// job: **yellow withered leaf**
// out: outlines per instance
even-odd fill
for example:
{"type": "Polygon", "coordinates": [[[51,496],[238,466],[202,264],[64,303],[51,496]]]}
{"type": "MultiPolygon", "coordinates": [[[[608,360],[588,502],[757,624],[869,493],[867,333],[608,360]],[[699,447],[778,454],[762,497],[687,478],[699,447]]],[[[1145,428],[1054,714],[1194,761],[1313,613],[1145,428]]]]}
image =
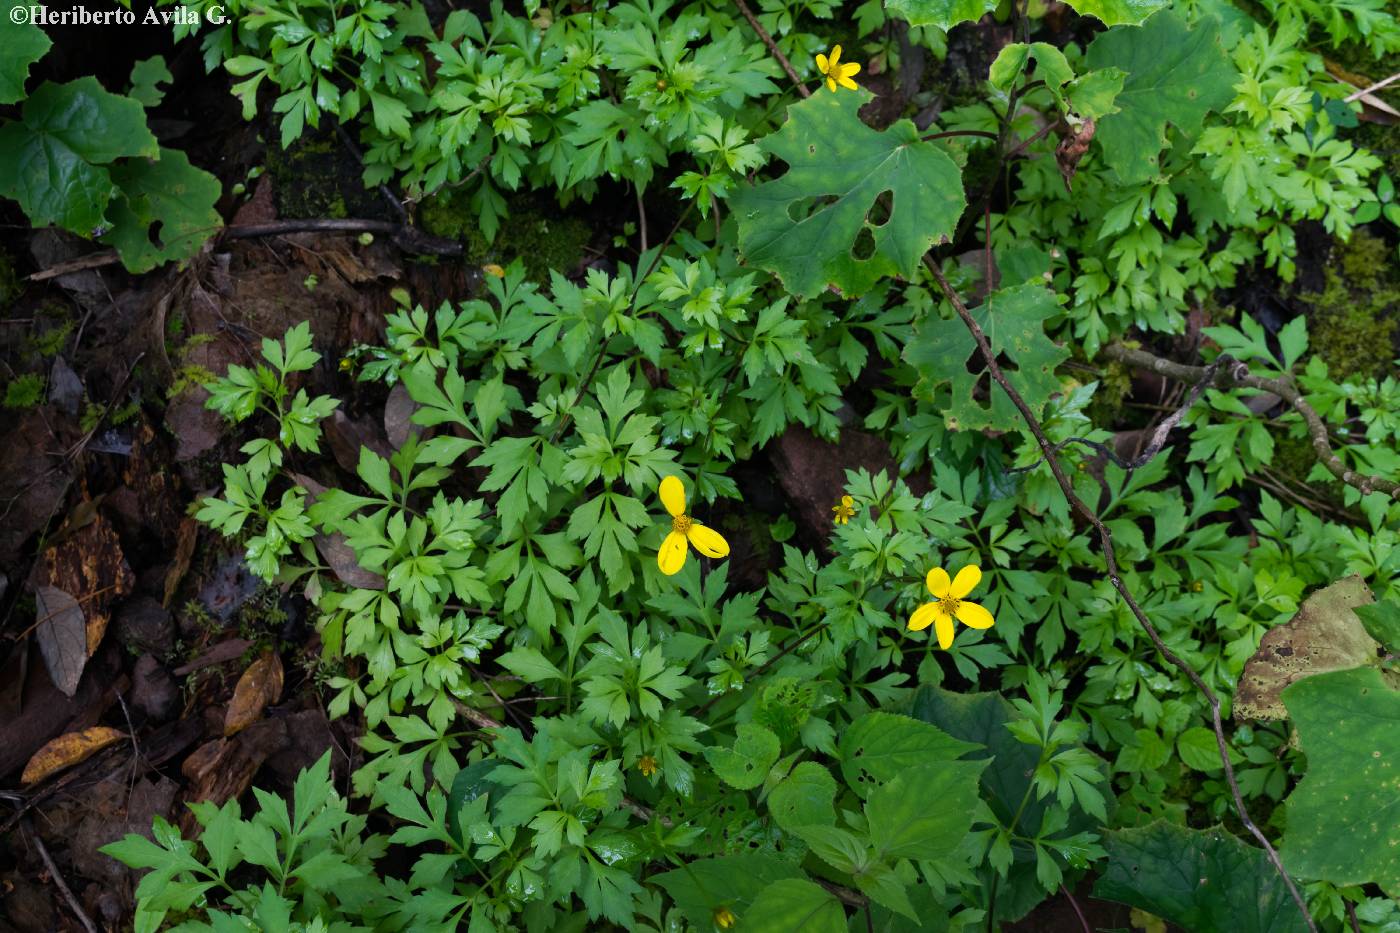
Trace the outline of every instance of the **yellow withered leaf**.
{"type": "Polygon", "coordinates": [[[226,737],[235,734],[258,720],[267,706],[277,701],[281,694],[283,685],[283,665],[275,652],[267,652],[251,664],[239,679],[225,716],[224,733],[226,737]]]}
{"type": "Polygon", "coordinates": [[[59,736],[47,743],[34,754],[25,767],[21,777],[22,784],[27,785],[39,782],[50,775],[79,763],[106,747],[126,738],[126,734],[116,728],[96,726],[84,730],[59,736]]]}

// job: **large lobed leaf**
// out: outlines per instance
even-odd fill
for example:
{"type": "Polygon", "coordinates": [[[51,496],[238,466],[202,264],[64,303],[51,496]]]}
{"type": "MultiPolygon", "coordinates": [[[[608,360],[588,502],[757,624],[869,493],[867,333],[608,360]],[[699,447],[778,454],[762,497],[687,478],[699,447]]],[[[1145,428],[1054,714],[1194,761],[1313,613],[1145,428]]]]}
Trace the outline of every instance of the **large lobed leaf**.
{"type": "Polygon", "coordinates": [[[1400,695],[1376,667],[1367,667],[1310,676],[1284,689],[1283,700],[1298,731],[1300,745],[1307,758],[1307,774],[1285,801],[1286,831],[1279,850],[1286,868],[1303,880],[1321,879],[1340,885],[1376,883],[1391,897],[1400,896],[1400,772],[1400,695]]]}
{"type": "Polygon", "coordinates": [[[1094,896],[1129,904],[1192,931],[1219,930],[1234,933],[1294,933],[1305,930],[1303,919],[1281,878],[1263,852],[1221,828],[1194,830],[1160,821],[1148,826],[1114,831],[1105,838],[1110,861],[1094,889],[1094,896]]]}
{"type": "Polygon", "coordinates": [[[731,200],[738,219],[739,247],[749,262],[776,274],[792,294],[809,298],[832,284],[848,295],[862,294],[887,275],[912,277],[923,254],[934,244],[950,237],[966,203],[959,169],[952,159],[933,144],[921,141],[913,123],[902,119],[882,133],[861,122],[857,110],[873,96],[863,91],[834,93],[823,91],[791,107],[784,127],[762,140],[763,147],[786,162],[789,170],[782,177],[737,191],[731,200]],[[885,222],[877,225],[867,217],[873,210],[890,212],[885,222]],[[891,195],[879,209],[876,201],[887,191],[891,195]]]}
{"type": "MultiPolygon", "coordinates": [[[[1042,285],[1030,283],[994,292],[983,305],[970,311],[999,358],[1011,360],[1002,364],[1003,373],[1039,418],[1048,399],[1061,388],[1053,370],[1070,352],[1054,343],[1044,334],[1044,322],[1058,311],[1056,296],[1042,285]]],[[[928,393],[945,381],[951,384],[951,396],[942,412],[948,427],[953,430],[1014,430],[1021,425],[1020,416],[1007,395],[997,385],[987,385],[979,398],[978,384],[983,374],[968,371],[968,361],[976,352],[976,343],[960,319],[930,317],[920,324],[904,351],[904,359],[918,370],[923,388],[928,393]]]]}
{"type": "Polygon", "coordinates": [[[53,44],[42,29],[27,21],[26,17],[21,16],[21,22],[15,22],[13,10],[24,10],[28,0],[3,0],[0,4],[0,48],[5,51],[0,57],[0,104],[18,103],[25,96],[24,85],[28,76],[29,66],[43,57],[53,44]]]}
{"type": "Polygon", "coordinates": [[[158,161],[134,159],[111,169],[112,177],[123,193],[112,206],[110,216],[113,226],[106,239],[117,248],[127,269],[136,273],[148,271],[168,261],[182,261],[192,256],[222,226],[222,219],[214,206],[222,191],[218,178],[190,164],[184,152],[161,148],[158,161]]]}
{"type": "Polygon", "coordinates": [[[104,223],[106,209],[115,189],[112,178],[102,166],[124,156],[159,156],[158,143],[147,127],[144,110],[139,102],[106,92],[93,77],[86,77],[64,84],[44,83],[23,103],[23,119],[0,126],[0,195],[17,200],[35,227],[57,224],[85,236],[104,223]]]}
{"type": "Polygon", "coordinates": [[[1160,152],[1167,143],[1166,126],[1169,122],[1188,136],[1199,134],[1206,113],[1222,108],[1232,100],[1238,75],[1219,43],[1219,22],[1213,17],[1202,17],[1192,29],[1173,11],[1154,14],[1141,28],[1116,28],[1099,35],[1088,48],[1086,59],[1090,69],[1120,68],[1128,75],[1114,102],[1120,110],[1102,117],[1095,131],[1106,161],[1125,185],[1141,183],[1158,173],[1160,152]]]}

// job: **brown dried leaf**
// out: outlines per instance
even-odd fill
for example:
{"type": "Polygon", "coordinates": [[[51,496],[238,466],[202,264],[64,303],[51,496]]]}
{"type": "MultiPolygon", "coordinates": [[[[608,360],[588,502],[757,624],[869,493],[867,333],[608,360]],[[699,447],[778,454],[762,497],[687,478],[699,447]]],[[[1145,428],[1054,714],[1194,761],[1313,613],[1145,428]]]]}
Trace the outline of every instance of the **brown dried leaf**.
{"type": "Polygon", "coordinates": [[[126,738],[125,733],[110,727],[96,726],[77,732],[61,735],[47,743],[32,756],[22,772],[21,782],[26,785],[37,783],[50,775],[84,761],[100,750],[126,738]]]}
{"type": "Polygon", "coordinates": [[[86,624],[82,608],[69,593],[52,586],[43,585],[35,587],[37,614],[36,638],[53,683],[67,696],[72,697],[76,692],[89,655],[86,624]]]}
{"type": "Polygon", "coordinates": [[[166,575],[162,605],[168,608],[181,582],[188,571],[198,537],[199,522],[191,516],[186,516],[180,523],[177,534],[177,545],[173,561],[166,575]]]}
{"type": "Polygon", "coordinates": [[[1055,151],[1056,160],[1067,190],[1072,191],[1072,182],[1079,163],[1088,150],[1096,129],[1095,120],[1085,119],[1077,129],[1068,127],[1055,151]]]}
{"type": "Polygon", "coordinates": [[[1247,661],[1238,684],[1233,711],[1236,719],[1282,720],[1289,716],[1280,696],[1287,686],[1307,676],[1358,667],[1375,661],[1379,646],[1366,632],[1354,610],[1356,606],[1374,603],[1373,596],[1360,576],[1353,575],[1315,592],[1304,602],[1292,620],[1267,632],[1254,655],[1247,661]]]}
{"type": "Polygon", "coordinates": [[[385,579],[378,574],[364,569],[358,564],[355,552],[348,544],[345,534],[337,532],[329,535],[319,534],[315,536],[314,541],[318,551],[338,578],[344,583],[353,587],[377,590],[382,590],[385,586],[385,579]]]}
{"type": "Polygon", "coordinates": [[[410,431],[421,432],[421,428],[412,424],[411,417],[418,407],[402,383],[398,383],[392,389],[386,402],[384,414],[384,425],[389,444],[396,450],[402,447],[407,441],[410,431]]]}
{"type": "MultiPolygon", "coordinates": [[[[135,578],[125,560],[118,536],[110,521],[98,512],[76,530],[44,551],[33,577],[34,584],[50,586],[70,594],[81,604],[87,627],[87,654],[92,654],[100,644],[110,619],[111,605],[134,589],[135,578]]],[[[75,514],[83,511],[80,506],[74,510],[75,514]]]]}
{"type": "Polygon", "coordinates": [[[275,652],[268,652],[251,664],[240,678],[225,716],[224,736],[231,736],[255,722],[260,718],[265,708],[280,697],[283,685],[283,665],[275,652]]]}

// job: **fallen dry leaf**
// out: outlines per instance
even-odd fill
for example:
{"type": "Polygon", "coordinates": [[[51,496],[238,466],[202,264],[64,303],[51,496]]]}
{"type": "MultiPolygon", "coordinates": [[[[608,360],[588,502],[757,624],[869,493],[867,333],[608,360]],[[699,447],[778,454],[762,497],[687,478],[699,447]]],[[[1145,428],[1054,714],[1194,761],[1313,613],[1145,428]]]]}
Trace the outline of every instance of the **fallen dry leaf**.
{"type": "Polygon", "coordinates": [[[110,727],[96,726],[77,732],[61,735],[47,743],[34,754],[24,768],[21,779],[22,784],[27,785],[37,783],[50,775],[84,761],[100,750],[126,738],[125,733],[110,727]]]}
{"type": "Polygon", "coordinates": [[[174,558],[165,578],[162,605],[168,608],[181,582],[188,571],[198,537],[199,522],[191,516],[186,516],[180,523],[177,534],[177,544],[174,558]]]}
{"type": "Polygon", "coordinates": [[[82,608],[70,594],[55,587],[42,585],[35,587],[37,618],[35,634],[43,657],[53,682],[65,695],[72,697],[76,692],[89,655],[85,620],[82,608]]]}
{"type": "Polygon", "coordinates": [[[410,432],[421,432],[421,428],[412,424],[411,417],[418,407],[402,383],[398,383],[391,390],[385,404],[384,425],[389,444],[395,449],[401,448],[407,441],[410,432]]]}
{"type": "Polygon", "coordinates": [[[81,516],[81,526],[44,551],[32,578],[35,586],[46,585],[72,595],[80,603],[87,630],[87,654],[91,655],[100,644],[110,619],[112,605],[134,589],[135,578],[125,559],[118,536],[110,521],[100,512],[91,514],[79,504],[73,514],[81,516]]]}
{"type": "Polygon", "coordinates": [[[280,697],[283,685],[283,666],[277,654],[269,651],[251,664],[238,681],[225,717],[224,736],[231,736],[257,721],[266,707],[280,697]]]}

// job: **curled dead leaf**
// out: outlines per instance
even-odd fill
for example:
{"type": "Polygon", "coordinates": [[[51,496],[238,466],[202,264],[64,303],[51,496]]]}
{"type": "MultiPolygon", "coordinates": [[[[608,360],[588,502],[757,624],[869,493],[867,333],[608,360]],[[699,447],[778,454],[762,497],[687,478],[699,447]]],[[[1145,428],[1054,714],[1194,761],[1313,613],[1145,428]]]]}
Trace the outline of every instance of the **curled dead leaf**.
{"type": "Polygon", "coordinates": [[[1070,126],[1057,147],[1055,152],[1056,160],[1067,190],[1072,191],[1072,181],[1080,161],[1087,152],[1095,133],[1096,125],[1094,120],[1086,119],[1077,127],[1070,126]]]}
{"type": "Polygon", "coordinates": [[[174,558],[165,578],[162,605],[168,608],[188,570],[191,562],[198,537],[199,522],[191,516],[187,516],[182,519],[177,532],[177,543],[174,558]]]}
{"type": "Polygon", "coordinates": [[[50,775],[84,761],[100,750],[124,739],[126,735],[121,731],[110,727],[96,726],[78,732],[61,735],[47,743],[32,756],[22,772],[21,783],[27,785],[37,783],[50,775]]]}
{"type": "Polygon", "coordinates": [[[88,656],[88,640],[84,612],[75,598],[65,591],[52,586],[43,585],[35,587],[37,618],[35,634],[40,650],[53,682],[65,695],[71,697],[76,693],[88,656]]]}
{"type": "Polygon", "coordinates": [[[251,664],[239,679],[225,716],[224,733],[226,737],[235,734],[258,720],[267,706],[277,701],[281,694],[283,685],[283,665],[275,652],[267,652],[251,664]]]}

